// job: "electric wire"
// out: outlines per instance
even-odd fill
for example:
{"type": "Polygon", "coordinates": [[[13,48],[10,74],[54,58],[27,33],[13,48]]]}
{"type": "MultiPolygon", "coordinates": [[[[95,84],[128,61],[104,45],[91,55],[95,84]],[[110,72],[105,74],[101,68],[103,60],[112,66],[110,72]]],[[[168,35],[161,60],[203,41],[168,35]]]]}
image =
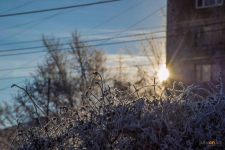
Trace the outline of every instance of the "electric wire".
{"type": "Polygon", "coordinates": [[[30,66],[26,67],[22,67],[14,68],[0,69],[0,72],[11,70],[16,70],[23,69],[36,68],[38,66],[30,66]]]}
{"type": "MultiPolygon", "coordinates": [[[[6,73],[0,76],[0,77],[4,77],[10,74],[16,70],[18,70],[20,68],[20,69],[25,68],[27,69],[28,67],[24,67],[26,66],[32,62],[37,60],[41,58],[47,54],[43,54],[45,55],[42,55],[38,57],[37,58],[30,61],[26,63],[19,67],[19,68],[15,69],[10,68],[1,70],[0,68],[0,71],[4,71],[13,70],[11,71],[6,73]]],[[[30,68],[31,67],[29,67],[29,68],[30,68]]]]}
{"type": "Polygon", "coordinates": [[[0,15],[0,17],[6,17],[20,15],[30,14],[34,13],[38,13],[50,11],[60,10],[64,9],[68,9],[78,7],[88,6],[93,5],[107,3],[118,1],[121,1],[119,0],[111,0],[107,1],[102,1],[91,3],[82,4],[78,5],[74,5],[70,6],[62,7],[47,9],[33,11],[23,12],[8,14],[0,15]]]}
{"type": "MultiPolygon", "coordinates": [[[[8,87],[1,88],[0,91],[3,91],[7,89],[11,88],[11,86],[6,86],[8,87]]],[[[23,81],[21,81],[15,84],[19,84],[25,81],[24,79],[23,81]]]]}
{"type": "MultiPolygon", "coordinates": [[[[36,20],[27,22],[20,24],[19,24],[12,26],[0,29],[0,31],[5,31],[5,30],[14,28],[29,24],[37,22],[51,18],[57,15],[61,15],[75,10],[71,10],[64,12],[63,13],[64,10],[61,11],[53,15],[46,17],[36,20]]],[[[75,3],[74,4],[74,5],[79,3],[79,2],[83,0],[79,0],[75,3]]]]}
{"type": "MultiPolygon", "coordinates": [[[[122,32],[130,31],[143,30],[151,28],[156,28],[167,27],[165,26],[154,26],[152,27],[142,28],[126,30],[122,30],[107,32],[92,34],[82,35],[81,37],[91,36],[98,35],[108,34],[122,32]]],[[[191,26],[179,28],[167,30],[155,31],[158,32],[174,31],[178,30],[187,29],[191,28],[200,27],[211,25],[216,25],[225,23],[223,20],[222,22],[206,23],[206,24],[191,26]]],[[[12,43],[1,43],[0,45],[8,45],[19,44],[26,43],[39,42],[43,40],[31,40],[29,41],[14,42],[12,43]]],[[[72,37],[60,37],[62,38],[57,38],[60,39],[67,39],[72,37]]]]}
{"type": "MultiPolygon", "coordinates": [[[[214,19],[214,18],[211,19],[212,18],[208,19],[204,19],[191,21],[187,22],[189,21],[184,21],[176,23],[170,23],[170,25],[185,24],[192,22],[190,23],[192,23],[205,21],[210,20],[210,21],[214,19]]],[[[25,41],[21,42],[7,43],[0,44],[1,45],[16,44],[18,44],[28,42],[37,42],[42,40],[34,40],[32,41],[25,41]]],[[[154,27],[142,28],[143,29],[154,28],[163,27],[167,27],[165,26],[158,26],[154,27]]],[[[114,31],[112,32],[106,32],[107,35],[107,33],[122,32],[124,31],[114,31]]],[[[99,33],[98,33],[96,34],[91,34],[86,36],[96,35],[99,35],[99,33]]],[[[205,24],[203,25],[199,25],[197,26],[202,26],[207,25],[205,24]]],[[[217,23],[211,23],[214,24],[219,24],[217,23]]],[[[100,33],[100,34],[104,34],[106,33],[100,33]]],[[[219,18],[215,18],[216,19],[221,19],[219,18]]],[[[64,37],[67,38],[69,37],[64,37]]],[[[208,25],[210,25],[209,23],[208,25]]],[[[178,29],[180,29],[179,27],[178,29]]],[[[1,28],[0,30],[1,32],[1,28]]]]}
{"type": "Polygon", "coordinates": [[[209,31],[208,30],[208,32],[209,32],[209,31]]]}
{"type": "MultiPolygon", "coordinates": [[[[167,36],[156,37],[141,39],[131,40],[115,42],[108,43],[104,43],[89,45],[84,46],[85,48],[92,47],[105,46],[119,44],[130,43],[144,41],[154,39],[159,39],[171,37],[177,37],[183,35],[195,35],[201,33],[207,33],[220,31],[224,31],[225,29],[217,29],[219,30],[215,30],[200,32],[192,33],[182,34],[172,35],[165,37],[167,36]]],[[[17,55],[32,54],[34,53],[49,52],[45,50],[39,50],[41,51],[26,52],[20,53],[6,54],[0,55],[0,57],[12,56],[17,55]]],[[[8,50],[9,51],[19,51],[29,49],[42,48],[45,46],[40,46],[42,47],[33,47],[21,49],[14,49],[8,50]]],[[[107,40],[116,39],[117,37],[110,37],[112,38],[100,39],[103,40],[107,40]]],[[[57,49],[51,51],[63,50],[67,50],[70,48],[61,48],[63,49],[57,49]]],[[[142,35],[146,35],[144,34],[138,34],[139,36],[142,35]]],[[[126,36],[120,36],[122,37],[118,37],[120,38],[124,37],[126,36]]],[[[7,51],[7,50],[2,51],[5,52],[7,51]]],[[[55,45],[50,45],[53,46],[55,45]]]]}
{"type": "MultiPolygon", "coordinates": [[[[130,43],[137,42],[145,40],[150,40],[148,39],[142,39],[138,40],[133,40],[118,42],[105,43],[101,44],[93,45],[84,46],[85,48],[90,47],[106,46],[119,44],[130,43]]],[[[20,53],[6,54],[0,55],[0,57],[14,56],[17,55],[15,56],[19,55],[32,54],[38,53],[47,52],[49,51],[43,50],[39,50],[41,51],[27,52],[20,53]]],[[[69,48],[62,48],[64,49],[59,49],[64,51],[66,50],[69,50],[69,48]]],[[[160,38],[166,38],[164,37],[157,37],[160,38]]],[[[53,51],[58,51],[56,50],[50,50],[53,51]]],[[[156,38],[151,38],[154,39],[158,39],[156,38]]]]}
{"type": "Polygon", "coordinates": [[[30,4],[38,0],[34,0],[29,2],[28,2],[21,5],[17,6],[13,8],[11,8],[7,10],[0,12],[0,14],[3,14],[10,11],[15,10],[22,7],[30,4]]]}
{"type": "MultiPolygon", "coordinates": [[[[0,80],[16,79],[23,78],[38,77],[42,77],[39,75],[34,75],[30,76],[22,76],[12,77],[0,78],[0,80]]],[[[131,68],[136,67],[138,66],[136,65],[128,65],[130,66],[122,67],[115,67],[103,68],[106,70],[116,69],[121,68],[131,68]]],[[[78,70],[74,71],[67,73],[57,73],[55,74],[61,75],[66,74],[80,72],[78,71],[80,69],[76,69],[78,70]]],[[[153,66],[149,64],[140,64],[142,65],[138,65],[139,67],[142,66],[142,67],[149,66],[153,66]]],[[[165,63],[161,63],[159,64],[163,64],[165,63]]],[[[97,70],[92,70],[95,71],[97,70]]]]}
{"type": "MultiPolygon", "coordinates": [[[[24,32],[27,31],[32,28],[43,23],[48,20],[56,16],[61,15],[65,13],[67,13],[75,10],[69,10],[71,11],[63,12],[66,10],[61,10],[61,11],[56,13],[52,15],[38,20],[29,22],[30,23],[36,23],[18,32],[11,35],[0,40],[1,41],[7,40],[18,35],[19,35],[24,32]]],[[[81,0],[78,0],[75,4],[79,3],[81,0]]],[[[6,29],[4,29],[0,30],[0,31],[4,31],[6,29]]],[[[16,27],[18,27],[17,25],[16,27]]]]}
{"type": "MultiPolygon", "coordinates": [[[[150,13],[151,14],[141,20],[134,24],[130,27],[131,29],[134,25],[135,26],[141,22],[149,17],[157,12],[157,11],[162,10],[160,9],[166,6],[164,6],[162,7],[156,11],[156,12],[150,13]]],[[[28,29],[32,28],[38,24],[40,23],[38,23],[34,25],[29,27],[30,28],[27,28],[24,30],[17,33],[15,34],[17,35],[28,30],[28,29]]],[[[12,35],[6,38],[0,40],[2,41],[8,39],[11,37],[15,36],[16,35],[12,35]]],[[[130,30],[128,29],[130,28],[126,29],[126,30],[130,30]]],[[[122,32],[118,33],[121,34],[121,33],[122,32]]],[[[110,39],[106,40],[107,41],[110,39]]],[[[133,7],[132,6],[132,8],[133,8],[133,7]]],[[[129,9],[128,8],[128,10],[129,10],[129,9]]],[[[104,43],[104,42],[103,41],[103,43],[104,43]]]]}
{"type": "MultiPolygon", "coordinates": [[[[164,28],[168,26],[163,26],[163,25],[161,26],[155,26],[143,28],[132,29],[128,30],[121,30],[113,31],[98,33],[92,34],[88,34],[82,35],[82,37],[87,36],[101,35],[114,33],[123,32],[129,31],[144,30],[152,28],[161,28],[163,27],[164,28]]],[[[176,29],[171,29],[166,31],[172,31],[182,29],[187,29],[193,27],[199,27],[209,25],[215,25],[225,23],[224,21],[222,22],[217,22],[204,24],[200,25],[192,26],[184,27],[180,27],[176,29]]],[[[0,43],[0,45],[7,45],[18,44],[25,43],[38,42],[43,40],[39,39],[41,40],[36,39],[38,40],[31,40],[18,42],[6,43],[0,43]]],[[[57,39],[63,39],[70,38],[72,37],[62,37],[60,38],[57,39]]],[[[202,22],[204,20],[210,20],[208,19],[201,19],[203,20],[198,20],[202,22]]],[[[173,23],[174,25],[184,23],[180,22],[182,23],[173,23]]],[[[186,21],[185,20],[186,25],[188,23],[191,23],[186,21]]],[[[193,21],[190,22],[193,23],[193,21]]],[[[214,19],[209,19],[212,20],[214,19]]],[[[1,32],[1,28],[0,30],[1,32]]]]}
{"type": "MultiPolygon", "coordinates": [[[[24,76],[14,77],[0,78],[0,80],[5,80],[14,79],[25,78],[36,77],[40,77],[38,75],[34,75],[32,76],[24,76]]],[[[135,68],[138,66],[136,65],[129,65],[131,66],[121,67],[115,67],[105,68],[105,70],[117,69],[122,68],[135,68]]],[[[7,87],[0,89],[0,92],[10,88],[10,86],[7,86],[7,87]]],[[[139,65],[139,67],[145,67],[150,65],[148,64],[141,64],[143,65],[139,65]]],[[[18,84],[23,82],[27,79],[24,80],[17,83],[15,84],[18,84]]],[[[60,75],[61,74],[69,74],[67,73],[56,73],[60,75]]],[[[73,72],[70,73],[75,73],[80,71],[77,70],[73,72]]],[[[92,70],[95,71],[97,70],[92,70]]]]}
{"type": "MultiPolygon", "coordinates": [[[[137,22],[133,24],[127,28],[126,28],[125,32],[126,31],[132,28],[137,25],[143,21],[147,19],[156,13],[160,10],[166,6],[163,6],[158,9],[152,12],[148,15],[137,22]]],[[[104,41],[100,44],[103,44],[108,41],[112,39],[108,39],[104,41]]],[[[123,33],[124,31],[123,32],[119,32],[119,33],[115,35],[115,37],[123,33]]]]}
{"type": "MultiPolygon", "coordinates": [[[[12,79],[13,78],[13,79],[17,78],[17,77],[14,77],[10,78],[7,79],[12,79]]],[[[4,80],[8,78],[3,78],[4,79],[0,79],[0,80],[4,80]]],[[[23,77],[18,77],[19,78],[25,78],[23,77]]],[[[25,76],[25,77],[29,77],[30,76],[25,76]]],[[[110,69],[112,69],[111,67],[110,69]]],[[[149,67],[149,64],[148,65],[149,67]]],[[[135,64],[135,66],[136,66],[136,65],[135,64]]]]}
{"type": "Polygon", "coordinates": [[[89,30],[84,33],[84,34],[89,32],[95,29],[96,29],[106,23],[120,16],[122,16],[120,15],[136,7],[146,1],[147,0],[143,0],[137,3],[134,4],[136,5],[133,5],[127,9],[113,16],[106,20],[95,26],[89,30]]]}
{"type": "MultiPolygon", "coordinates": [[[[23,30],[18,32],[3,39],[0,40],[3,41],[10,38],[20,34],[38,25],[44,22],[45,20],[46,22],[46,19],[56,16],[63,14],[60,12],[57,14],[53,15],[49,17],[47,17],[43,19],[39,20],[42,22],[39,22],[23,30]]],[[[128,9],[127,9],[124,11],[120,13],[121,14],[137,6],[143,2],[145,1],[147,0],[142,1],[136,4],[128,9]]],[[[111,20],[117,17],[118,17],[119,14],[117,15],[108,19],[107,21],[111,20]]],[[[101,25],[105,23],[107,22],[103,22],[102,24],[101,22],[101,25]]],[[[92,31],[95,27],[91,29],[92,31]]]]}
{"type": "MultiPolygon", "coordinates": [[[[10,70],[14,70],[27,69],[32,68],[36,68],[39,66],[33,66],[23,67],[24,65],[23,66],[15,68],[10,68],[0,69],[0,72],[2,72],[10,70]]],[[[116,60],[121,58],[107,58],[105,59],[106,61],[111,60],[116,60]]],[[[131,56],[127,55],[129,56],[124,56],[123,59],[129,58],[133,57],[131,56]]],[[[69,59],[71,60],[67,60],[66,62],[74,61],[74,59],[69,59]]],[[[144,57],[142,55],[138,55],[138,57],[144,57]]],[[[31,62],[28,62],[25,64],[29,64],[31,62]]],[[[43,55],[42,55],[39,57],[43,57],[43,55]]],[[[2,77],[1,75],[0,77],[2,77]]]]}
{"type": "MultiPolygon", "coordinates": [[[[74,10],[70,10],[65,12],[62,12],[66,10],[63,10],[51,16],[45,18],[41,20],[43,22],[38,22],[38,23],[28,28],[29,29],[41,23],[42,23],[47,19],[49,19],[53,17],[67,13],[72,11],[74,10]]],[[[13,72],[14,72],[14,70],[10,72],[8,72],[8,73],[3,75],[3,77],[13,72]]],[[[77,2],[72,5],[74,5],[79,3],[80,2],[82,1],[80,0],[77,1],[77,2]]],[[[27,63],[20,67],[22,68],[22,67],[27,65],[29,62],[27,63]]],[[[35,60],[30,61],[32,62],[35,60]]],[[[26,28],[25,32],[27,30],[26,28]]],[[[22,32],[24,32],[23,30],[22,32]]]]}
{"type": "MultiPolygon", "coordinates": [[[[38,24],[42,23],[47,19],[49,19],[58,15],[59,15],[73,11],[75,10],[71,10],[64,12],[66,10],[61,10],[61,11],[53,15],[47,17],[41,20],[44,20],[38,24]]],[[[27,65],[36,60],[41,58],[43,56],[44,56],[43,54],[41,57],[37,57],[39,58],[33,60],[26,63],[19,68],[21,68],[27,65]]],[[[11,71],[1,76],[0,77],[3,77],[12,73],[13,72],[15,72],[13,71],[15,70],[11,71]]],[[[77,1],[77,2],[72,5],[75,5],[77,4],[82,1],[80,0],[77,1]]]]}
{"type": "MultiPolygon", "coordinates": [[[[91,34],[81,35],[81,37],[88,37],[98,35],[102,35],[107,34],[116,33],[124,31],[125,30],[117,30],[119,31],[114,31],[106,32],[91,34]]],[[[35,40],[23,41],[19,42],[5,43],[0,44],[0,46],[3,45],[12,45],[17,44],[30,43],[43,41],[42,39],[40,40],[35,40]]],[[[164,26],[153,26],[155,27],[141,28],[129,30],[126,31],[132,31],[143,30],[151,28],[157,28],[166,27],[164,26]]],[[[60,37],[56,39],[71,39],[71,36],[67,37],[60,37]]]]}
{"type": "MultiPolygon", "coordinates": [[[[126,37],[139,36],[143,35],[152,34],[164,32],[166,31],[157,31],[155,32],[143,33],[128,35],[123,36],[113,37],[98,39],[90,40],[81,41],[78,43],[87,43],[101,41],[111,39],[125,38],[126,37]]],[[[17,51],[24,50],[29,50],[34,49],[45,48],[45,46],[36,46],[34,47],[30,47],[18,48],[14,49],[0,50],[0,53],[3,52],[17,51]]],[[[64,44],[60,44],[63,45],[67,45],[71,43],[66,43],[64,44]]],[[[55,46],[54,44],[50,46],[55,46]]],[[[72,39],[71,36],[70,38],[72,39]]]]}
{"type": "Polygon", "coordinates": [[[196,33],[195,32],[195,34],[196,34],[196,33]]]}

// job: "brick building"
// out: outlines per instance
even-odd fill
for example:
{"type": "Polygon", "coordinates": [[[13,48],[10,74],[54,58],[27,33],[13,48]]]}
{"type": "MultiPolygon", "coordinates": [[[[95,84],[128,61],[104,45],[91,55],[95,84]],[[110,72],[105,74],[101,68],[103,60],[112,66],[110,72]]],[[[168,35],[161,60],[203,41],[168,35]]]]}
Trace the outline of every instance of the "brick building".
{"type": "Polygon", "coordinates": [[[176,81],[182,81],[186,87],[194,83],[204,85],[206,81],[215,81],[217,77],[217,72],[222,71],[223,78],[225,75],[225,35],[225,17],[225,4],[224,0],[168,0],[167,3],[167,48],[166,46],[167,56],[166,64],[170,73],[169,82],[170,84],[176,81]]]}

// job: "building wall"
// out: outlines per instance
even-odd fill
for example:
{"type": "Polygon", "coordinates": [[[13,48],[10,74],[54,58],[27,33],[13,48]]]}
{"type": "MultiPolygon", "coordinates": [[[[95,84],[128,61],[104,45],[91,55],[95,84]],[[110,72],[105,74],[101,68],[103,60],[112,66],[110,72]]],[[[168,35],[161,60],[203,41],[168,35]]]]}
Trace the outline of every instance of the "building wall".
{"type": "Polygon", "coordinates": [[[225,40],[223,35],[225,35],[225,21],[224,17],[225,11],[225,1],[222,6],[213,7],[196,9],[196,0],[168,0],[167,9],[167,67],[170,73],[169,84],[171,84],[175,81],[182,81],[186,87],[192,83],[196,83],[201,85],[205,85],[205,79],[210,79],[210,81],[215,81],[217,76],[217,71],[222,71],[223,76],[225,77],[225,72],[222,70],[225,70],[225,40]]]}

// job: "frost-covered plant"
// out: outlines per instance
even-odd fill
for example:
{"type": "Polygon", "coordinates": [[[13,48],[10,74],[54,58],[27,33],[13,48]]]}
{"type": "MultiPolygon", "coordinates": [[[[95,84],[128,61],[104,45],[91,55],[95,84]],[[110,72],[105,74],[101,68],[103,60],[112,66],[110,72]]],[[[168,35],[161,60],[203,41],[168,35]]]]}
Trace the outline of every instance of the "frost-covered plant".
{"type": "MultiPolygon", "coordinates": [[[[120,92],[116,88],[113,92],[110,87],[104,88],[102,80],[100,82],[95,80],[96,76],[101,75],[96,71],[92,80],[100,88],[101,94],[101,98],[94,95],[90,86],[83,97],[84,105],[77,110],[69,110],[66,106],[60,107],[60,117],[49,118],[49,123],[44,126],[33,128],[18,122],[17,134],[11,144],[17,144],[17,148],[10,147],[10,149],[26,150],[47,149],[96,149],[149,149],[153,150],[164,149],[179,150],[184,149],[223,149],[224,143],[219,146],[205,145],[200,145],[200,141],[225,141],[225,97],[223,91],[222,78],[219,72],[219,86],[208,83],[212,91],[206,91],[210,94],[205,98],[192,92],[198,86],[191,85],[185,89],[180,81],[179,85],[184,89],[179,91],[173,88],[165,90],[168,94],[164,97],[149,99],[140,96],[138,92],[142,88],[136,88],[134,85],[135,91],[127,96],[124,100],[120,98],[120,92]],[[134,95],[137,95],[136,100],[134,95]]],[[[34,102],[35,109],[38,107],[34,102]]]]}

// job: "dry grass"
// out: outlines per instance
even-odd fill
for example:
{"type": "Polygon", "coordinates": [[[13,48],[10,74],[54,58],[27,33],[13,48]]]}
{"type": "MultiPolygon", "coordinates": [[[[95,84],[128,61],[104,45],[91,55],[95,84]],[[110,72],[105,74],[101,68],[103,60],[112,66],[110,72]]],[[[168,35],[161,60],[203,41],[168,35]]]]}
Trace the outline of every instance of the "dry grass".
{"type": "MultiPolygon", "coordinates": [[[[128,94],[126,99],[120,99],[120,91],[116,90],[112,91],[109,87],[104,88],[102,82],[95,82],[95,77],[101,75],[95,71],[93,81],[100,89],[101,93],[101,97],[96,97],[92,92],[91,86],[83,97],[84,105],[77,110],[70,110],[65,106],[61,107],[59,117],[50,118],[49,124],[39,128],[34,128],[18,123],[17,134],[11,144],[18,146],[10,149],[26,150],[47,149],[92,149],[130,149],[148,149],[155,150],[162,149],[166,150],[195,149],[222,149],[225,145],[223,142],[220,146],[199,144],[203,141],[225,141],[225,96],[223,92],[222,79],[220,72],[218,76],[219,85],[214,85],[210,82],[211,91],[206,91],[210,94],[205,98],[191,91],[199,87],[192,85],[180,91],[172,88],[167,90],[167,95],[154,99],[150,99],[143,97],[139,97],[138,92],[140,88],[135,88],[135,92],[128,94]],[[137,95],[136,100],[134,95],[137,95]]],[[[34,108],[38,109],[35,103],[34,108]]]]}

